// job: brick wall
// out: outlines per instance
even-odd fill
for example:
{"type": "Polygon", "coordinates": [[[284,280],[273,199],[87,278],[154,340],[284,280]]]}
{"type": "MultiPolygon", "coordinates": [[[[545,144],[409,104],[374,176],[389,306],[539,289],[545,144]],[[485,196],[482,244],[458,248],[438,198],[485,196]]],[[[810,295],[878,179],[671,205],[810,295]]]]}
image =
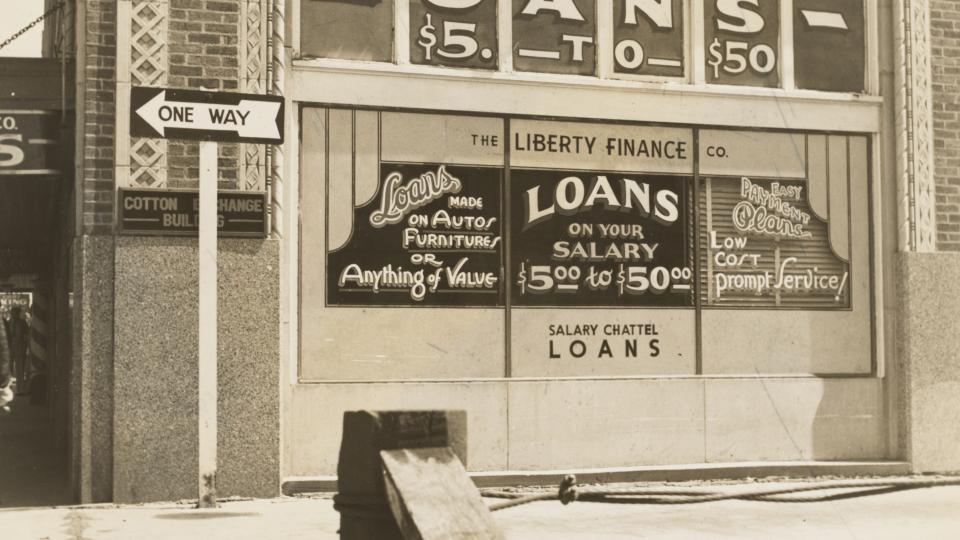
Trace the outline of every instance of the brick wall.
{"type": "Polygon", "coordinates": [[[112,0],[87,0],[86,5],[86,27],[83,63],[83,83],[81,99],[83,103],[82,119],[83,123],[84,155],[76,158],[82,159],[83,179],[82,199],[83,229],[84,234],[112,234],[114,190],[114,146],[116,35],[116,2],[112,0]]]}
{"type": "MultiPolygon", "coordinates": [[[[113,226],[115,146],[114,141],[115,117],[117,0],[88,0],[86,4],[85,55],[83,59],[84,80],[82,90],[84,136],[82,213],[84,234],[112,234],[113,226]]],[[[168,43],[168,86],[176,88],[205,88],[224,91],[237,91],[239,86],[239,68],[240,0],[169,0],[168,43]]],[[[168,144],[167,169],[168,188],[196,188],[198,175],[198,146],[196,142],[170,140],[168,144]]],[[[220,144],[220,188],[237,188],[238,179],[239,147],[235,144],[220,144]]]]}
{"type": "Polygon", "coordinates": [[[933,92],[934,96],[935,168],[937,214],[937,246],[939,251],[960,251],[960,3],[956,0],[931,0],[933,92]]]}
{"type": "MultiPolygon", "coordinates": [[[[168,27],[169,47],[169,86],[176,88],[201,88],[224,91],[237,91],[239,86],[239,38],[240,0],[170,0],[170,18],[168,27]]],[[[168,148],[168,186],[172,188],[196,188],[198,175],[198,146],[196,142],[170,141],[168,148]]],[[[219,154],[220,189],[237,188],[239,147],[235,144],[221,144],[219,154]]]]}

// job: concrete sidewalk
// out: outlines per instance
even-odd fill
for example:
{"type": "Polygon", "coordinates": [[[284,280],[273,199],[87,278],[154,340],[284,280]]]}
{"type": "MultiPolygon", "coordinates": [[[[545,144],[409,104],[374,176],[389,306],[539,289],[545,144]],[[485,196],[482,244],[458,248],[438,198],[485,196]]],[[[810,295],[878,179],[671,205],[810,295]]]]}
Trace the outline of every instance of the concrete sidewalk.
{"type": "MultiPolygon", "coordinates": [[[[936,487],[822,503],[772,503],[733,500],[720,502],[673,506],[628,505],[575,502],[567,507],[551,500],[495,512],[494,517],[508,539],[525,540],[605,540],[646,538],[669,539],[714,538],[778,539],[810,538],[865,539],[960,539],[960,487],[936,487]]],[[[67,507],[0,510],[0,538],[22,540],[151,540],[158,539],[199,540],[337,539],[339,517],[328,494],[318,496],[225,502],[216,510],[195,510],[187,502],[132,506],[67,507]]],[[[806,483],[762,483],[687,485],[681,486],[730,491],[782,487],[806,483]]]]}

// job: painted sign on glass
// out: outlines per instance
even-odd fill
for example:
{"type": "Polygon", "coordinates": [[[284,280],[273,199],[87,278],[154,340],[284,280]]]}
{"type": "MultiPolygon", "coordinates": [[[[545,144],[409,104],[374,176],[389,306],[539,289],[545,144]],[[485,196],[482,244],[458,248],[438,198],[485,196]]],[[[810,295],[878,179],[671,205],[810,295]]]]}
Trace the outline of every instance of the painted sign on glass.
{"type": "Polygon", "coordinates": [[[513,305],[580,306],[648,305],[673,306],[693,305],[692,223],[689,210],[693,146],[691,130],[516,120],[511,123],[511,215],[510,238],[512,297],[513,305]]]}
{"type": "Polygon", "coordinates": [[[810,308],[849,308],[851,304],[850,285],[849,182],[845,157],[834,156],[834,168],[828,169],[827,160],[806,163],[809,155],[827,157],[826,137],[800,134],[700,131],[700,140],[704,147],[700,196],[702,294],[707,306],[810,308]]]}
{"type": "Polygon", "coordinates": [[[404,11],[396,10],[390,0],[315,0],[304,4],[301,47],[305,58],[318,57],[462,68],[609,77],[632,76],[688,80],[697,70],[687,69],[693,58],[701,58],[705,83],[776,88],[784,86],[785,70],[793,70],[794,88],[839,92],[863,92],[866,86],[866,32],[868,22],[864,0],[794,0],[787,12],[777,0],[614,0],[602,4],[594,0],[510,0],[509,9],[500,10],[498,0],[412,0],[404,11]],[[408,27],[405,47],[393,52],[393,26],[408,27]],[[702,19],[691,25],[690,16],[702,1],[702,19]],[[792,40],[783,43],[782,23],[791,25],[792,40]],[[502,44],[499,30],[511,27],[510,43],[502,44]],[[499,59],[499,50],[509,45],[511,58],[499,59]],[[783,63],[785,52],[792,57],[792,66],[783,63]]]}
{"type": "Polygon", "coordinates": [[[866,137],[797,132],[703,129],[618,123],[327,108],[311,110],[304,139],[312,141],[305,167],[301,266],[305,324],[337,329],[331,335],[306,337],[310,353],[335,355],[307,369],[315,377],[378,378],[384,361],[402,376],[500,376],[503,361],[514,376],[599,376],[714,373],[864,373],[870,369],[869,150],[866,137]],[[384,344],[355,341],[350,332],[363,323],[382,329],[384,344]],[[450,363],[449,355],[471,361],[450,363]]]}
{"type": "Polygon", "coordinates": [[[779,86],[779,0],[706,0],[704,8],[705,57],[707,82],[712,83],[772,87],[779,86]]]}
{"type": "Polygon", "coordinates": [[[794,0],[794,51],[796,84],[798,88],[842,92],[862,92],[865,87],[865,62],[864,7],[863,0],[794,0]]]}
{"type": "Polygon", "coordinates": [[[411,38],[411,63],[418,64],[493,69],[497,69],[497,5],[496,0],[410,0],[411,38]]]}
{"type": "Polygon", "coordinates": [[[614,69],[618,73],[672,77],[682,77],[684,73],[684,3],[679,0],[614,0],[614,69]]]}
{"type": "Polygon", "coordinates": [[[59,159],[56,152],[59,141],[59,115],[51,111],[34,111],[0,110],[0,175],[16,175],[57,174],[60,169],[59,159]]]}
{"type": "Polygon", "coordinates": [[[692,251],[688,249],[688,181],[667,176],[561,170],[521,170],[512,173],[512,199],[515,203],[511,219],[514,295],[514,305],[688,305],[692,303],[692,251]]]}
{"type": "MultiPolygon", "coordinates": [[[[346,128],[360,131],[359,166],[347,175],[330,175],[332,193],[350,194],[350,208],[330,207],[331,222],[327,280],[329,305],[492,306],[503,305],[502,268],[503,238],[501,208],[503,175],[501,151],[489,145],[475,145],[474,135],[485,134],[498,120],[387,113],[367,124],[362,120],[346,128]]],[[[330,124],[334,132],[341,127],[330,124]]]]}
{"type": "Polygon", "coordinates": [[[513,0],[513,32],[514,68],[519,71],[533,71],[555,73],[590,75],[596,72],[596,13],[595,0],[513,0]]]}

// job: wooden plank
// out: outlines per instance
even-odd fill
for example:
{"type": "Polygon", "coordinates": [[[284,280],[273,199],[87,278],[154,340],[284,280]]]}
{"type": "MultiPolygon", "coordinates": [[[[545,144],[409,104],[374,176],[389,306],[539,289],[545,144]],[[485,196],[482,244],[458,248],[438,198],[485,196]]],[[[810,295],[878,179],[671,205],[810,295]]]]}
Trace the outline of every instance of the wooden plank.
{"type": "Polygon", "coordinates": [[[385,472],[385,484],[390,507],[405,540],[504,539],[477,490],[460,461],[449,447],[432,448],[385,450],[380,452],[385,472]]]}
{"type": "Polygon", "coordinates": [[[461,459],[466,460],[466,413],[462,411],[399,410],[395,411],[347,411],[343,417],[343,434],[339,456],[337,482],[339,492],[336,499],[341,516],[340,536],[344,540],[393,540],[403,538],[390,512],[385,491],[383,466],[380,455],[380,450],[450,446],[454,448],[461,459]]]}

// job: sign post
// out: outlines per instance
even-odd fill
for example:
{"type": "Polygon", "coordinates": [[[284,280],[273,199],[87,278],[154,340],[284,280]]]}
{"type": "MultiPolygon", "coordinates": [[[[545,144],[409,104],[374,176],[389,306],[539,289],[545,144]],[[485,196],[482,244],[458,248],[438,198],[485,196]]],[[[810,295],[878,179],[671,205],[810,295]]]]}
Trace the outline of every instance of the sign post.
{"type": "Polygon", "coordinates": [[[217,192],[218,169],[217,164],[218,142],[202,141],[199,145],[199,261],[199,327],[198,338],[199,344],[198,380],[199,400],[198,404],[199,432],[198,456],[199,460],[199,507],[207,508],[216,506],[215,482],[217,467],[217,287],[217,192]]]}
{"type": "Polygon", "coordinates": [[[206,508],[216,507],[218,366],[217,357],[217,302],[218,294],[217,245],[219,213],[218,194],[218,141],[275,144],[283,143],[283,98],[278,96],[135,87],[131,91],[131,136],[199,139],[198,269],[199,277],[198,321],[198,507],[206,508]]]}

